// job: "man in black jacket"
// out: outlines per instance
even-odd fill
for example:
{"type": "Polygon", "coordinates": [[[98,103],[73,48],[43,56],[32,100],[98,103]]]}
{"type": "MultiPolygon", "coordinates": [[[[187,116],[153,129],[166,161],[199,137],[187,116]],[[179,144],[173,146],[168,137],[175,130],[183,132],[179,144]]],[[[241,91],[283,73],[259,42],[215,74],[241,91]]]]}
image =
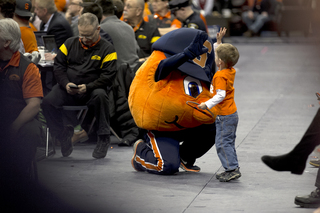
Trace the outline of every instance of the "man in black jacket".
{"type": "Polygon", "coordinates": [[[92,155],[95,158],[105,158],[110,142],[109,99],[107,91],[111,88],[116,72],[116,67],[117,55],[113,46],[111,43],[101,38],[99,34],[100,28],[96,15],[90,13],[86,13],[80,16],[78,23],[79,37],[68,38],[60,48],[54,61],[54,73],[58,83],[52,90],[43,100],[42,106],[51,134],[60,141],[62,154],[65,158],[70,155],[73,149],[71,140],[74,130],[73,126],[64,124],[62,118],[63,114],[62,110],[62,106],[67,105],[88,105],[89,111],[93,111],[97,122],[97,127],[98,143],[92,155]]]}

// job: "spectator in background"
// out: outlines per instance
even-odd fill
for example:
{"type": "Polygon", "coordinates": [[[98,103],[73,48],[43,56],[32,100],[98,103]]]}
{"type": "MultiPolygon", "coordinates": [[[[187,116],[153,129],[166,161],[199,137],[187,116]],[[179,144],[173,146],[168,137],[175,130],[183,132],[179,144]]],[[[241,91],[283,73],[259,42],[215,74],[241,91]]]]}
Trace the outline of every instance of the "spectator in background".
{"type": "Polygon", "coordinates": [[[161,35],[163,35],[171,31],[182,27],[182,23],[177,19],[175,17],[171,12],[169,9],[169,1],[167,0],[151,0],[151,3],[153,10],[154,13],[150,15],[144,17],[144,21],[148,22],[152,22],[152,21],[156,22],[159,31],[161,35]]]}
{"type": "Polygon", "coordinates": [[[155,23],[149,22],[145,22],[143,19],[144,3],[145,5],[144,0],[126,0],[126,2],[124,7],[123,18],[128,21],[127,22],[128,24],[132,26],[135,33],[135,37],[137,41],[140,48],[140,50],[138,54],[139,58],[143,60],[150,56],[150,55],[152,51],[152,44],[160,38],[160,34],[157,27],[155,23]]]}
{"type": "Polygon", "coordinates": [[[54,2],[58,11],[60,12],[64,12],[66,5],[67,1],[65,0],[54,0],[54,2]]]}
{"type": "Polygon", "coordinates": [[[193,5],[197,11],[198,9],[201,15],[202,14],[205,18],[205,16],[212,15],[212,13],[214,5],[214,0],[192,0],[193,5]]]}
{"type": "Polygon", "coordinates": [[[23,42],[26,54],[27,53],[31,53],[35,51],[38,52],[38,48],[36,38],[34,33],[32,29],[29,24],[29,20],[32,15],[31,12],[32,5],[30,0],[16,0],[16,7],[14,16],[14,20],[19,24],[21,33],[21,38],[23,42]]]}
{"type": "Polygon", "coordinates": [[[18,24],[13,20],[8,18],[0,20],[0,74],[1,78],[0,85],[0,122],[0,166],[0,180],[3,181],[4,176],[10,178],[9,182],[17,179],[21,180],[30,177],[28,172],[36,153],[36,146],[41,143],[41,125],[36,118],[40,109],[40,103],[43,96],[40,76],[39,71],[36,65],[32,63],[18,51],[21,36],[18,24]]]}
{"type": "Polygon", "coordinates": [[[63,121],[64,115],[62,106],[67,104],[75,106],[80,105],[87,105],[89,109],[88,112],[93,112],[96,119],[98,140],[96,147],[91,155],[95,158],[105,158],[110,142],[109,100],[108,93],[113,83],[114,78],[116,74],[116,65],[117,55],[113,46],[99,35],[100,28],[97,17],[89,12],[81,15],[78,22],[79,32],[79,37],[74,37],[70,38],[61,46],[55,59],[54,68],[54,73],[58,83],[54,86],[52,90],[43,100],[42,107],[51,135],[60,142],[62,155],[65,157],[69,156],[73,151],[72,140],[74,133],[74,127],[63,121]]]}
{"type": "MultiPolygon", "coordinates": [[[[115,14],[115,10],[114,5],[112,0],[100,0],[99,3],[103,10],[103,14],[101,24],[101,28],[111,36],[118,58],[117,63],[118,69],[122,63],[126,63],[130,65],[131,70],[135,70],[136,67],[139,63],[139,58],[137,54],[139,47],[137,43],[133,29],[127,24],[119,19],[115,14]]],[[[115,0],[119,2],[121,0],[115,0]]]]}
{"type": "Polygon", "coordinates": [[[124,4],[122,0],[114,0],[113,3],[115,7],[115,14],[118,18],[119,20],[122,16],[124,8],[124,4]]]}
{"type": "Polygon", "coordinates": [[[198,14],[192,9],[191,2],[190,0],[171,0],[169,4],[171,10],[174,14],[178,20],[182,21],[182,27],[197,29],[207,32],[207,30],[206,26],[204,22],[201,18],[199,14],[198,14]]]}
{"type": "Polygon", "coordinates": [[[81,13],[82,7],[81,3],[82,4],[83,3],[82,0],[69,0],[69,1],[66,13],[65,12],[65,17],[69,23],[71,25],[77,22],[78,19],[81,13]]]}
{"type": "MultiPolygon", "coordinates": [[[[35,11],[34,11],[41,20],[42,21],[40,25],[40,30],[47,32],[47,35],[54,35],[57,48],[61,46],[65,40],[73,36],[72,30],[70,25],[63,15],[57,11],[54,0],[35,0],[35,11]]],[[[56,83],[56,81],[51,72],[47,72],[45,78],[45,86],[44,84],[45,92],[44,90],[45,96],[49,92],[56,83]]],[[[55,50],[54,53],[48,53],[44,56],[46,60],[53,60],[56,55],[55,52],[58,50],[55,50]]]]}
{"type": "Polygon", "coordinates": [[[276,0],[263,0],[259,1],[255,0],[254,4],[252,8],[252,9],[242,13],[242,19],[243,21],[246,25],[248,29],[243,35],[247,37],[251,37],[257,35],[265,24],[267,22],[273,19],[277,3],[276,0]]]}
{"type": "Polygon", "coordinates": [[[70,25],[63,15],[57,11],[54,0],[36,0],[35,3],[35,12],[41,20],[40,29],[42,31],[46,31],[48,35],[53,35],[55,36],[55,40],[58,48],[62,45],[65,40],[73,36],[72,31],[70,25]]]}
{"type": "Polygon", "coordinates": [[[0,19],[9,18],[13,18],[16,5],[16,1],[14,0],[1,0],[0,3],[0,19]]]}

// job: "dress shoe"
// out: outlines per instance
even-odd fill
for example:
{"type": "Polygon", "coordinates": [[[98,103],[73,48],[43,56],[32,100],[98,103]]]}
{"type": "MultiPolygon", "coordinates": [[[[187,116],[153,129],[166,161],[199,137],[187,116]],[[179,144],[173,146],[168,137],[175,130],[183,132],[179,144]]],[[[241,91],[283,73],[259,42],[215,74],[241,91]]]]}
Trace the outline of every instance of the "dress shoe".
{"type": "Polygon", "coordinates": [[[301,206],[301,207],[310,208],[316,208],[320,207],[320,189],[318,188],[309,194],[311,195],[300,196],[296,196],[295,199],[295,204],[301,206]]]}
{"type": "Polygon", "coordinates": [[[74,133],[74,129],[73,126],[69,125],[65,127],[63,133],[62,132],[62,137],[59,138],[59,140],[61,144],[61,152],[63,156],[63,157],[67,157],[71,154],[73,150],[73,146],[71,140],[72,137],[74,133]]]}
{"type": "Polygon", "coordinates": [[[93,157],[98,159],[103,158],[106,156],[110,143],[110,135],[99,135],[98,137],[98,141],[96,146],[92,155],[93,157]]]}
{"type": "Polygon", "coordinates": [[[78,142],[84,142],[88,140],[89,138],[85,130],[81,130],[83,131],[75,132],[73,135],[71,140],[73,145],[74,145],[78,142]]]}
{"type": "Polygon", "coordinates": [[[297,159],[291,158],[289,154],[284,154],[286,155],[274,156],[262,156],[261,160],[268,166],[272,169],[278,171],[289,171],[294,174],[302,174],[305,168],[305,160],[302,165],[302,163],[297,163],[300,161],[297,159]]]}

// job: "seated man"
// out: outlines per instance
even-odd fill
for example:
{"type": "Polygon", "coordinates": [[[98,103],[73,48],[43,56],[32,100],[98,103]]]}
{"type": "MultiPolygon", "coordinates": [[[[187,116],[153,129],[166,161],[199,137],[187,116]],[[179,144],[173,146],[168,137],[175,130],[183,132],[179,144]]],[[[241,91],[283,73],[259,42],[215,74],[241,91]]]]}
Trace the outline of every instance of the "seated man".
{"type": "Polygon", "coordinates": [[[90,111],[94,111],[94,115],[97,121],[98,131],[97,129],[98,140],[97,145],[92,155],[95,158],[105,158],[110,142],[109,103],[107,92],[110,88],[116,73],[116,63],[117,55],[112,44],[105,40],[99,35],[100,27],[96,15],[89,13],[81,15],[78,22],[79,36],[67,39],[65,43],[60,48],[55,59],[54,68],[54,73],[58,83],[44,99],[42,105],[45,116],[52,136],[60,142],[62,155],[66,157],[70,155],[73,149],[71,139],[74,132],[73,126],[67,124],[63,125],[63,117],[62,106],[67,105],[87,105],[90,111]]]}
{"type": "Polygon", "coordinates": [[[140,48],[138,55],[140,59],[149,57],[152,51],[152,47],[151,49],[153,43],[160,38],[160,34],[158,30],[158,28],[155,23],[151,22],[145,22],[143,19],[144,4],[144,0],[126,0],[126,2],[124,8],[123,16],[126,21],[127,19],[127,23],[132,26],[135,33],[135,36],[137,41],[140,48]]]}
{"type": "Polygon", "coordinates": [[[0,176],[0,181],[5,176],[11,179],[23,179],[28,178],[29,170],[31,163],[35,156],[37,144],[41,143],[41,126],[39,121],[35,119],[39,112],[41,99],[43,96],[41,81],[38,68],[28,59],[19,52],[20,40],[21,36],[19,26],[13,19],[2,19],[0,22],[0,75],[1,79],[0,84],[0,136],[0,163],[1,167],[0,176]]]}

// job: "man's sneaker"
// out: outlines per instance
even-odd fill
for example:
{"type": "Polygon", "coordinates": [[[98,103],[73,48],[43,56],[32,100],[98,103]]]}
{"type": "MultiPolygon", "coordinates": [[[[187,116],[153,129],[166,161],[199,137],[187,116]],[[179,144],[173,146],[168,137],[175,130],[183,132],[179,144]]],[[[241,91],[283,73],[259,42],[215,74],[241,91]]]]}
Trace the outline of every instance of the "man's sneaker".
{"type": "Polygon", "coordinates": [[[238,168],[232,171],[227,171],[220,174],[218,179],[219,179],[220,182],[229,182],[229,181],[237,179],[241,177],[241,174],[239,170],[239,166],[238,168]]]}
{"type": "Polygon", "coordinates": [[[311,160],[310,159],[309,164],[315,167],[318,167],[319,169],[320,163],[320,159],[318,158],[313,159],[315,160],[311,160]]]}
{"type": "Polygon", "coordinates": [[[223,172],[219,174],[216,174],[216,179],[218,179],[223,176],[224,176],[226,172],[223,172]]]}
{"type": "Polygon", "coordinates": [[[200,172],[200,167],[199,167],[195,165],[191,165],[186,162],[182,159],[179,160],[181,160],[180,164],[180,168],[186,171],[191,172],[200,172]]]}
{"type": "Polygon", "coordinates": [[[63,157],[67,157],[71,154],[73,150],[73,146],[71,140],[74,133],[74,129],[73,126],[69,125],[67,125],[64,129],[62,135],[59,140],[61,145],[61,152],[63,156],[63,157]]]}
{"type": "Polygon", "coordinates": [[[315,208],[320,207],[320,189],[318,188],[316,188],[310,195],[300,196],[296,196],[295,199],[294,203],[302,207],[309,208],[315,208]]]}
{"type": "Polygon", "coordinates": [[[131,161],[132,167],[137,171],[145,171],[143,170],[139,167],[138,168],[138,163],[136,161],[136,154],[137,148],[139,144],[143,143],[143,141],[144,140],[140,139],[136,141],[133,146],[133,153],[134,153],[131,161]]]}
{"type": "Polygon", "coordinates": [[[107,154],[108,149],[110,144],[110,136],[108,135],[99,135],[98,137],[98,141],[96,146],[93,152],[92,157],[97,158],[97,159],[104,158],[107,154]]]}

